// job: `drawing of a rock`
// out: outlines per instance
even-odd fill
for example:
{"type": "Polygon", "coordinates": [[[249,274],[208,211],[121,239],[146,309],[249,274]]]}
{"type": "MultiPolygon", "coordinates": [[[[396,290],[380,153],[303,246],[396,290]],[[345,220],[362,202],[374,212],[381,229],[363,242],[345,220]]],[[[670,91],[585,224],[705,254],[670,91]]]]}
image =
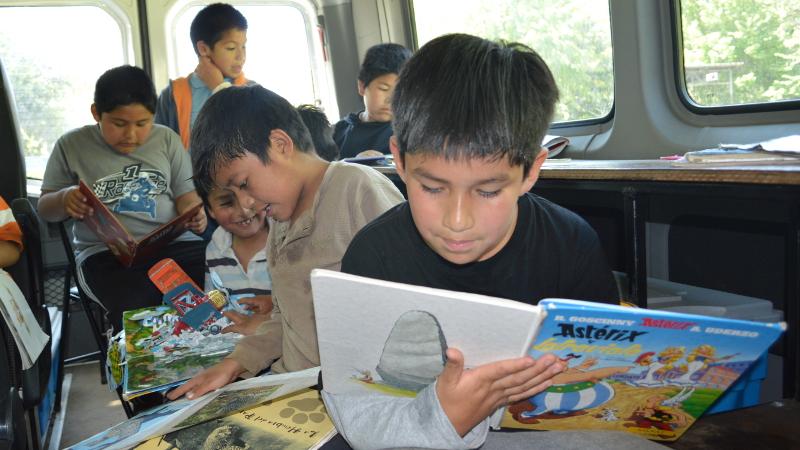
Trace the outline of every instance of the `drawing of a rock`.
{"type": "Polygon", "coordinates": [[[428,312],[420,311],[408,311],[400,316],[395,323],[387,339],[376,370],[386,384],[399,388],[418,392],[434,381],[443,368],[446,358],[445,354],[447,343],[437,319],[428,312]]]}

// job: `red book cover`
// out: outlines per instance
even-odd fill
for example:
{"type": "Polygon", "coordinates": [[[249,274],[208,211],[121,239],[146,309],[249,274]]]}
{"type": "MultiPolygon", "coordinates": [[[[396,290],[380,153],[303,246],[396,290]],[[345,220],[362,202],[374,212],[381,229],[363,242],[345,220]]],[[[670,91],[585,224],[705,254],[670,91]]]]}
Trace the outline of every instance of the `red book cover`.
{"type": "Polygon", "coordinates": [[[160,226],[147,235],[138,240],[133,237],[117,218],[95,194],[90,187],[81,180],[79,184],[79,188],[86,198],[89,206],[93,208],[95,214],[84,217],[84,222],[109,248],[123,266],[128,267],[152,254],[186,231],[186,225],[196,214],[203,204],[198,204],[173,219],[169,222],[160,226]]]}

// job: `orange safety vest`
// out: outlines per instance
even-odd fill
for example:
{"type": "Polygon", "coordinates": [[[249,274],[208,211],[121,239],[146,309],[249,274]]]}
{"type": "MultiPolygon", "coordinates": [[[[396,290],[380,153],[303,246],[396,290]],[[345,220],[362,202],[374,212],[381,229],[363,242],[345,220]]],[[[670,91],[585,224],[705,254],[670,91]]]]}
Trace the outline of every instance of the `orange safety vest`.
{"type": "MultiPolygon", "coordinates": [[[[192,100],[191,87],[189,81],[189,76],[178,78],[171,82],[176,109],[181,140],[186,150],[188,150],[191,131],[190,127],[192,107],[192,100]]],[[[233,82],[234,85],[239,86],[246,84],[247,81],[242,72],[233,82]]]]}

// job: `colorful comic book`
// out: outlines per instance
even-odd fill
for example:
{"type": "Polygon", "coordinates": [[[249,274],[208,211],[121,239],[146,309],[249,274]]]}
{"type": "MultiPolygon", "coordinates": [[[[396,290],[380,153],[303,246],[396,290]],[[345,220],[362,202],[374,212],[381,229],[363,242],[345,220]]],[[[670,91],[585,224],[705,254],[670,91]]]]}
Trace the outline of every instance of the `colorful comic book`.
{"type": "Polygon", "coordinates": [[[509,407],[501,424],[505,427],[545,430],[596,429],[626,431],[653,440],[673,441],[679,437],[741,376],[763,355],[785,330],[785,323],[765,323],[616,306],[558,299],[547,299],[538,303],[548,313],[530,353],[534,358],[546,353],[554,353],[568,366],[567,370],[553,378],[554,384],[544,392],[509,407]]]}
{"type": "Polygon", "coordinates": [[[140,239],[135,239],[117,218],[94,193],[91,188],[81,180],[79,184],[79,189],[86,198],[89,206],[93,208],[95,214],[84,217],[84,222],[108,247],[123,266],[130,267],[135,263],[151,255],[186,231],[186,224],[195,216],[202,206],[201,202],[167,223],[162,225],[140,239]]]}
{"type": "Polygon", "coordinates": [[[184,330],[177,336],[172,333],[180,316],[174,308],[164,305],[156,307],[149,307],[123,312],[123,322],[125,338],[125,364],[123,374],[123,397],[128,400],[148,393],[164,391],[183,383],[206,368],[211,367],[230,353],[242,335],[235,333],[218,333],[223,324],[200,331],[190,329],[184,330]]]}
{"type": "MultiPolygon", "coordinates": [[[[130,448],[154,437],[168,434],[187,427],[196,427],[206,422],[243,411],[302,390],[316,384],[319,376],[319,367],[302,371],[275,375],[264,375],[233,383],[193,400],[180,400],[157,406],[74,445],[69,449],[78,450],[113,450],[130,448]]],[[[235,448],[224,446],[201,447],[184,447],[185,448],[235,448]]]]}
{"type": "Polygon", "coordinates": [[[763,323],[561,299],[544,299],[536,307],[502,299],[389,282],[316,269],[311,276],[324,387],[333,394],[360,394],[412,396],[434,381],[444,365],[444,350],[451,346],[462,350],[467,368],[528,353],[534,357],[554,353],[567,367],[546,391],[514,404],[494,415],[491,424],[505,427],[544,430],[578,430],[597,429],[627,431],[653,440],[674,441],[768,350],[787,328],[785,323],[763,323]]]}

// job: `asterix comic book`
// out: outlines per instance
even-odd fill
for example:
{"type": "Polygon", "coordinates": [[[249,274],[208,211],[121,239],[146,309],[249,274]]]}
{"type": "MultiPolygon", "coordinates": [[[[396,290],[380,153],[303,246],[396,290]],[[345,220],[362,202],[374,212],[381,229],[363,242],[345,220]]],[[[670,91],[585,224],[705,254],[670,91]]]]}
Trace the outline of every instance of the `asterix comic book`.
{"type": "Polygon", "coordinates": [[[785,329],[785,323],[764,323],[599,304],[572,300],[546,299],[538,304],[548,312],[530,352],[533,357],[553,352],[568,368],[553,378],[554,385],[537,395],[508,406],[502,422],[503,427],[543,430],[594,429],[626,431],[653,440],[672,441],[678,438],[741,376],[768,350],[785,329]]]}

